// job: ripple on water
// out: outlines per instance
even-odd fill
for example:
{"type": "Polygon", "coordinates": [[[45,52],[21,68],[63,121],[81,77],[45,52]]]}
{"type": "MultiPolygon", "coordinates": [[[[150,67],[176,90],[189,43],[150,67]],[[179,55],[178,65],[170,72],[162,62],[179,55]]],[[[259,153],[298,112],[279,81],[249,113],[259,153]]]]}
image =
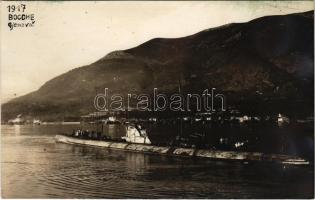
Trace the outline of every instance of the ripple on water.
{"type": "Polygon", "coordinates": [[[2,193],[4,197],[13,198],[261,198],[265,197],[280,198],[307,198],[313,196],[313,179],[314,173],[312,169],[302,168],[283,170],[280,166],[244,165],[238,162],[225,162],[179,158],[111,150],[55,143],[54,137],[63,127],[39,126],[37,127],[22,127],[18,129],[13,127],[7,127],[6,132],[2,138],[2,153],[1,157],[2,171],[2,193]]]}

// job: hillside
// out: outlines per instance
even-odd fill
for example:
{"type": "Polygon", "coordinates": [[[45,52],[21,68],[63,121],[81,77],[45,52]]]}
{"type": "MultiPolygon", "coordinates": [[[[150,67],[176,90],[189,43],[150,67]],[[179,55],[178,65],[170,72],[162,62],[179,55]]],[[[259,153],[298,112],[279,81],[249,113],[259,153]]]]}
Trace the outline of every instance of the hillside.
{"type": "MultiPolygon", "coordinates": [[[[270,106],[270,112],[289,111],[302,111],[313,110],[314,58],[314,22],[313,11],[309,12],[279,16],[269,16],[260,18],[244,23],[236,23],[206,30],[187,37],[167,39],[163,38],[155,38],[129,50],[114,51],[92,64],[74,69],[50,80],[36,91],[10,101],[2,105],[2,119],[7,120],[21,113],[27,116],[37,116],[47,120],[54,120],[61,119],[66,116],[76,116],[93,112],[93,100],[96,92],[106,87],[113,92],[124,94],[132,92],[137,93],[151,92],[155,86],[161,91],[169,92],[177,91],[179,78],[184,92],[194,91],[199,92],[204,89],[214,87],[226,94],[229,106],[248,105],[248,101],[254,103],[248,106],[253,110],[259,112],[270,106]]],[[[244,110],[249,108],[245,106],[244,110]]]]}

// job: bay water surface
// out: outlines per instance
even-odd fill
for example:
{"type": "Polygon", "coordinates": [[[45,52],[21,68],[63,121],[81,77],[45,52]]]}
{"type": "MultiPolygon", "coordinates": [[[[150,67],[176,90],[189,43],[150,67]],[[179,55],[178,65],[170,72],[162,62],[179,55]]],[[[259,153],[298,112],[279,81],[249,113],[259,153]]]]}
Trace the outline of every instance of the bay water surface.
{"type": "Polygon", "coordinates": [[[70,132],[78,125],[1,125],[1,194],[3,198],[314,198],[314,175],[313,166],[285,166],[278,164],[254,163],[247,163],[236,161],[218,161],[180,157],[173,157],[106,149],[56,143],[54,138],[56,134],[63,132],[70,132]]]}

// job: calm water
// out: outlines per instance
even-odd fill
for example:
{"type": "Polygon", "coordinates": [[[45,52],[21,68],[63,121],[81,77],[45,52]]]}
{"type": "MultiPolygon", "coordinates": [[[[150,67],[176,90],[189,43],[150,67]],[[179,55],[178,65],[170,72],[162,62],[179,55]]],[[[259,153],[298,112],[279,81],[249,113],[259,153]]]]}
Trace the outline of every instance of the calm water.
{"type": "Polygon", "coordinates": [[[186,158],[178,158],[120,151],[55,143],[54,136],[58,133],[72,130],[75,126],[67,125],[46,125],[34,126],[30,125],[14,126],[4,125],[1,129],[1,179],[2,197],[7,198],[313,198],[313,167],[284,167],[280,165],[270,164],[246,164],[239,162],[214,161],[186,158]]]}

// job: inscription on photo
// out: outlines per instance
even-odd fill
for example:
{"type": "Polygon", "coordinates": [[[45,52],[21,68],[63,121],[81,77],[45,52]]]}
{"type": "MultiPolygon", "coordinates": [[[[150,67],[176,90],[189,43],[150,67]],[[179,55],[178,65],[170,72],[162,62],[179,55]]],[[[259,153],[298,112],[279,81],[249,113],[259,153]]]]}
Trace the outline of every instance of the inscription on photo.
{"type": "Polygon", "coordinates": [[[8,14],[8,26],[11,31],[17,28],[25,28],[34,27],[35,25],[35,15],[36,14],[27,12],[27,8],[26,4],[13,4],[7,6],[8,14]]]}

